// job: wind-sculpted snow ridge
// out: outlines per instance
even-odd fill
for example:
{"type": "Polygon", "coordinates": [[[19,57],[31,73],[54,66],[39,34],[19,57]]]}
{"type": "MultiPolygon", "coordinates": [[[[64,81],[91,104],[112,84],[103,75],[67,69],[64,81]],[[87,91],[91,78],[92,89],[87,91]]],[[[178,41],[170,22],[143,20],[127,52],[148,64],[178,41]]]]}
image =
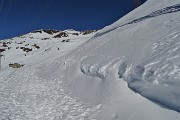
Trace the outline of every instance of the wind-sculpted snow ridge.
{"type": "Polygon", "coordinates": [[[174,110],[180,112],[180,87],[179,89],[180,83],[180,54],[179,56],[180,50],[180,32],[179,28],[162,39],[154,43],[154,56],[148,59],[143,63],[136,65],[129,65],[125,63],[122,63],[119,68],[119,77],[122,78],[127,81],[130,88],[139,93],[143,96],[166,107],[174,110]]]}
{"type": "Polygon", "coordinates": [[[37,71],[38,70],[36,70],[32,68],[25,68],[27,69],[22,69],[13,73],[5,80],[1,79],[0,82],[0,119],[3,120],[16,120],[14,119],[23,120],[85,120],[92,119],[96,120],[96,117],[90,118],[89,119],[90,114],[91,116],[101,110],[101,106],[100,104],[95,106],[90,105],[86,103],[80,102],[77,98],[73,98],[67,95],[62,85],[62,81],[57,78],[43,79],[35,75],[37,71]]]}
{"type": "Polygon", "coordinates": [[[82,62],[81,60],[80,68],[81,72],[85,74],[86,75],[93,77],[97,77],[101,79],[103,79],[107,78],[107,74],[111,73],[110,72],[114,67],[115,66],[119,64],[119,62],[120,62],[124,59],[117,58],[119,59],[116,59],[113,61],[104,65],[98,65],[100,64],[93,65],[87,64],[85,63],[86,59],[89,59],[87,58],[83,58],[82,62]]]}
{"type": "Polygon", "coordinates": [[[105,67],[102,67],[102,68],[98,66],[93,66],[81,64],[80,68],[82,72],[86,75],[88,75],[94,77],[98,77],[102,79],[104,79],[106,76],[106,71],[104,71],[105,67]]]}

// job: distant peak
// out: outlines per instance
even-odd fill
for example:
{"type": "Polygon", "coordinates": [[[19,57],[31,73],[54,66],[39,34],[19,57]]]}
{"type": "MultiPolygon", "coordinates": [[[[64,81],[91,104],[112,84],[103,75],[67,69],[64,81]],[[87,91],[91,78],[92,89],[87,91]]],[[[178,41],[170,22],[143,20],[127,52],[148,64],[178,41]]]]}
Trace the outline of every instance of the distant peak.
{"type": "Polygon", "coordinates": [[[50,35],[54,35],[55,34],[54,38],[68,37],[70,35],[77,35],[75,36],[82,35],[86,35],[91,34],[96,32],[96,30],[89,30],[79,31],[72,29],[61,30],[49,29],[38,29],[40,30],[35,30],[29,33],[46,33],[50,35]]]}
{"type": "Polygon", "coordinates": [[[80,32],[84,35],[85,35],[93,33],[94,33],[98,30],[85,30],[80,32]]]}
{"type": "Polygon", "coordinates": [[[55,33],[62,32],[60,30],[50,29],[39,29],[41,30],[37,30],[30,32],[33,33],[43,33],[44,32],[48,34],[53,35],[55,33]]]}
{"type": "Polygon", "coordinates": [[[64,31],[75,31],[77,30],[71,29],[67,29],[64,31]]]}

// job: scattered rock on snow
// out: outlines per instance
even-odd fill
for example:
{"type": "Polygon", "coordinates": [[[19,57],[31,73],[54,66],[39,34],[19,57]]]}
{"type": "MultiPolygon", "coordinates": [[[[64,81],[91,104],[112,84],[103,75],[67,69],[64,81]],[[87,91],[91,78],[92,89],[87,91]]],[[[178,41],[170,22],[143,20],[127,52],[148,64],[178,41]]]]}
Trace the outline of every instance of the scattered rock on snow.
{"type": "Polygon", "coordinates": [[[15,68],[19,68],[24,66],[24,64],[15,63],[13,64],[9,64],[9,67],[15,68]]]}

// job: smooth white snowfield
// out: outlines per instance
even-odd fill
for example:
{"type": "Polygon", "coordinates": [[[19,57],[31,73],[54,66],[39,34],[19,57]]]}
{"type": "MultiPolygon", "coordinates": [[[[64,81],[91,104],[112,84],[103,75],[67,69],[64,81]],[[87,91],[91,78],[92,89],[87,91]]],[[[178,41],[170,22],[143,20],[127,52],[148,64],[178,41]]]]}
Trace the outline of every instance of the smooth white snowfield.
{"type": "MultiPolygon", "coordinates": [[[[180,0],[148,0],[148,1],[113,24],[101,30],[92,38],[93,34],[86,36],[72,37],[72,42],[68,43],[64,43],[60,42],[55,39],[44,41],[43,42],[39,39],[32,39],[31,42],[41,44],[41,49],[30,52],[25,58],[23,53],[18,56],[23,56],[19,58],[14,56],[11,60],[12,52],[7,51],[8,56],[4,61],[4,71],[0,72],[0,119],[35,120],[180,120],[180,114],[180,57],[180,0]],[[27,66],[18,70],[13,70],[5,66],[15,58],[19,62],[26,61],[27,66]],[[63,48],[57,52],[57,47],[63,48]],[[28,57],[30,59],[24,59],[28,57]]],[[[37,38],[44,38],[45,34],[37,34],[31,35],[37,38]]]]}

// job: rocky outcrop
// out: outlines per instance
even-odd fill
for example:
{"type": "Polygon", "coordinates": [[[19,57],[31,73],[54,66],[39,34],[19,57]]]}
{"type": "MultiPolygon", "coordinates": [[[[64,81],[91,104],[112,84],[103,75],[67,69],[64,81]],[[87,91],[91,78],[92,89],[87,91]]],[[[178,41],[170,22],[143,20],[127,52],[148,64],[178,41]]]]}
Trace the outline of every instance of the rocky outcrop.
{"type": "Polygon", "coordinates": [[[48,29],[50,30],[43,30],[44,32],[49,34],[53,35],[53,33],[57,33],[61,31],[57,30],[54,30],[48,29]]]}
{"type": "Polygon", "coordinates": [[[28,52],[32,51],[32,49],[30,48],[23,48],[23,51],[28,52]]]}
{"type": "Polygon", "coordinates": [[[72,33],[72,35],[74,35],[78,36],[80,34],[78,33],[72,33]]]}
{"type": "Polygon", "coordinates": [[[96,30],[86,30],[81,32],[83,33],[81,34],[85,35],[90,34],[96,32],[96,30]]]}
{"type": "Polygon", "coordinates": [[[0,52],[4,52],[6,50],[4,49],[0,49],[0,52]]]}
{"type": "Polygon", "coordinates": [[[61,32],[59,30],[49,29],[45,29],[43,30],[36,30],[30,33],[40,33],[44,32],[48,34],[53,35],[55,33],[61,32]]]}
{"type": "Polygon", "coordinates": [[[62,32],[60,33],[53,37],[53,38],[57,38],[68,37],[69,36],[66,32],[62,32]]]}

